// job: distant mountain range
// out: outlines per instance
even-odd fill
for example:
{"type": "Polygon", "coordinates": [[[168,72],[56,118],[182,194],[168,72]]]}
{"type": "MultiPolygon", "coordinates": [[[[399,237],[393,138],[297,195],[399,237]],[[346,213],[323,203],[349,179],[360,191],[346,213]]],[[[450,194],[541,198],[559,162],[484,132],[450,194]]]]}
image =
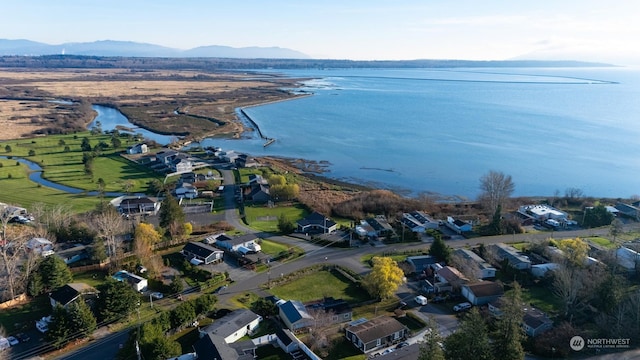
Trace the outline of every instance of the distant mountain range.
{"type": "Polygon", "coordinates": [[[214,45],[198,47],[186,50],[171,48],[153,44],[124,41],[116,41],[110,40],[76,43],[65,43],[57,45],[53,45],[27,40],[18,40],[0,39],[0,56],[18,55],[23,56],[58,55],[65,54],[71,55],[102,56],[145,57],[204,57],[254,59],[262,58],[279,59],[310,59],[308,55],[291,49],[276,47],[248,47],[238,48],[214,45]]]}

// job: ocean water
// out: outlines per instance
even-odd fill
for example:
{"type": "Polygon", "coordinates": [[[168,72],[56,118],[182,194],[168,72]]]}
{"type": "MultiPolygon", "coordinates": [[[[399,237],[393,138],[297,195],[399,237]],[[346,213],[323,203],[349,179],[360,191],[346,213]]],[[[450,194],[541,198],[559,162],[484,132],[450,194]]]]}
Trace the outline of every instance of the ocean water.
{"type": "Polygon", "coordinates": [[[303,90],[314,94],[301,99],[247,108],[246,112],[259,126],[265,135],[278,140],[267,148],[254,133],[248,133],[240,140],[207,139],[202,143],[245,152],[258,156],[272,155],[328,162],[326,176],[398,191],[407,194],[429,193],[472,199],[478,195],[479,178],[491,169],[512,175],[517,196],[553,195],[558,190],[562,195],[567,188],[579,188],[588,196],[629,197],[640,192],[640,70],[625,68],[499,68],[489,69],[361,69],[279,71],[287,76],[312,79],[304,82],[303,90]]]}

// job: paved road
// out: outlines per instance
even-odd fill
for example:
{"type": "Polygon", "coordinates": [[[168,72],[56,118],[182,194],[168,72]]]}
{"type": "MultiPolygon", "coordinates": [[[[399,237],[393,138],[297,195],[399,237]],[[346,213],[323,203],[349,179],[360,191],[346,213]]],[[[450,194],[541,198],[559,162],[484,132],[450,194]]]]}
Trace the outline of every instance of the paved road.
{"type": "MultiPolygon", "coordinates": [[[[270,234],[257,234],[262,237],[283,243],[302,247],[307,253],[303,256],[290,262],[278,263],[273,263],[269,271],[261,273],[255,273],[240,269],[235,271],[242,271],[241,281],[236,281],[218,295],[220,305],[229,304],[229,299],[237,294],[248,292],[264,293],[261,286],[270,280],[316,264],[334,264],[348,268],[360,274],[366,274],[370,269],[359,260],[364,254],[376,254],[396,250],[400,251],[421,249],[425,251],[428,247],[428,243],[411,243],[374,247],[367,245],[349,249],[324,247],[296,238],[284,236],[274,236],[270,234]]],[[[512,242],[544,240],[552,236],[560,238],[608,235],[609,228],[568,231],[561,231],[553,233],[544,232],[533,234],[517,234],[448,241],[448,245],[454,248],[483,244],[487,245],[502,242],[512,242]]],[[[107,336],[62,358],[71,360],[93,358],[107,359],[112,358],[118,350],[120,344],[125,342],[129,332],[119,332],[107,336]]],[[[232,226],[241,231],[248,233],[256,233],[256,231],[248,227],[238,218],[235,201],[236,187],[232,170],[221,170],[223,175],[225,208],[224,219],[232,226]]],[[[445,336],[449,334],[457,328],[457,318],[438,307],[430,304],[414,310],[421,317],[434,316],[439,325],[441,334],[445,336]]],[[[406,286],[399,289],[398,294],[401,299],[411,298],[415,295],[406,286]]],[[[633,229],[640,229],[640,223],[625,226],[626,231],[633,229]]],[[[638,353],[631,351],[626,359],[638,359],[638,353]]]]}

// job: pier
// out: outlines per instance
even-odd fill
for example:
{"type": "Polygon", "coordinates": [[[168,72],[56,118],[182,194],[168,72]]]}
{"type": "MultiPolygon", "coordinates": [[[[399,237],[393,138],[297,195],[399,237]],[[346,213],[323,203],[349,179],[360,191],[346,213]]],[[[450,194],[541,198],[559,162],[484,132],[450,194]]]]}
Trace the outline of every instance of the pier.
{"type": "Polygon", "coordinates": [[[249,122],[257,131],[260,137],[266,141],[263,145],[263,147],[266,147],[274,143],[277,140],[274,138],[270,138],[264,135],[257,124],[253,120],[244,110],[245,109],[240,109],[240,112],[249,122]]]}

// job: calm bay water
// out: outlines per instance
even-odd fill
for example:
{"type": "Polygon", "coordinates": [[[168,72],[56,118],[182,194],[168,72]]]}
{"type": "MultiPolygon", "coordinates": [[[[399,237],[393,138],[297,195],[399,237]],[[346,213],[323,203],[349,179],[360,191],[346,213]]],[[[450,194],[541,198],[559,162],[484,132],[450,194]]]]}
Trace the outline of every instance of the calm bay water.
{"type": "Polygon", "coordinates": [[[315,94],[306,98],[249,108],[245,110],[267,136],[278,140],[264,149],[262,140],[250,134],[243,140],[207,139],[202,144],[244,151],[257,156],[274,155],[330,162],[326,176],[412,193],[429,192],[466,198],[476,198],[480,176],[492,169],[511,175],[516,185],[515,196],[552,195],[557,189],[562,193],[569,187],[581,188],[588,196],[627,197],[639,193],[640,173],[640,71],[622,68],[516,69],[495,69],[411,70],[367,69],[284,71],[291,77],[313,77],[317,79],[305,83],[305,89],[315,94]]]}

